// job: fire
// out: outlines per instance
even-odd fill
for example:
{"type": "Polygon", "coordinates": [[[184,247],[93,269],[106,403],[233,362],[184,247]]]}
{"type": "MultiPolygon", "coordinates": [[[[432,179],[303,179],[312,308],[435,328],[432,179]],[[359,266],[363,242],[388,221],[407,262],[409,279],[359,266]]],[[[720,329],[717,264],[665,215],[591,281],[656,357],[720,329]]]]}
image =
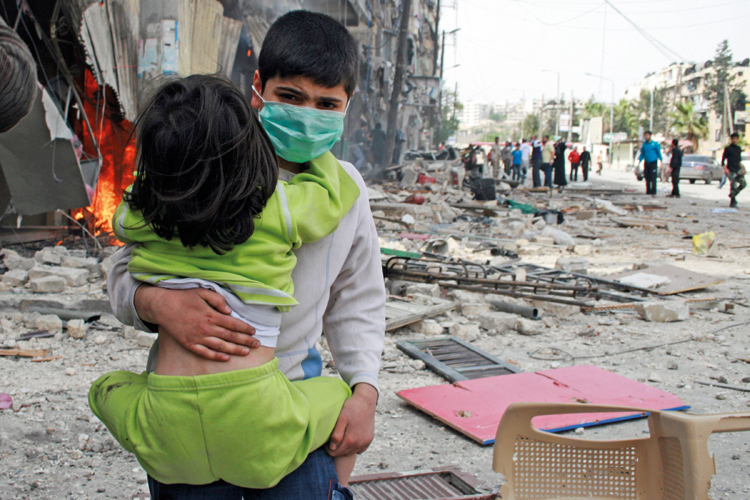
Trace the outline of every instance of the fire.
{"type": "MultiPolygon", "coordinates": [[[[99,178],[91,206],[73,211],[72,216],[94,230],[95,234],[112,233],[111,219],[121,199],[123,192],[134,180],[135,152],[134,138],[132,133],[132,124],[121,117],[112,89],[99,87],[91,73],[87,69],[84,81],[84,110],[94,130],[94,135],[102,157],[99,178]]],[[[96,153],[88,128],[82,122],[79,129],[75,131],[82,140],[85,152],[89,155],[95,157],[96,153]]]]}

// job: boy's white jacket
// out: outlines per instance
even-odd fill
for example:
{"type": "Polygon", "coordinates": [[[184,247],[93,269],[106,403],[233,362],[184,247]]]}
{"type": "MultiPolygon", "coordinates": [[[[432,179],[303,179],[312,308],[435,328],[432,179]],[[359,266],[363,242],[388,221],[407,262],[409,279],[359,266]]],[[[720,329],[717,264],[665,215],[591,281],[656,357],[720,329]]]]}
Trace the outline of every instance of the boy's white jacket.
{"type": "MultiPolygon", "coordinates": [[[[295,251],[298,260],[292,275],[295,286],[294,296],[299,304],[289,312],[283,314],[276,351],[280,370],[291,380],[301,380],[317,371],[316,362],[303,363],[324,331],[339,374],[351,386],[363,382],[378,388],[378,375],[384,343],[385,321],[385,290],[381,267],[379,241],[369,205],[366,186],[358,171],[348,162],[339,162],[360,188],[360,196],[333,233],[314,243],[306,243],[295,251]]],[[[113,312],[120,321],[141,330],[150,331],[149,327],[137,316],[133,300],[136,289],[142,283],[133,279],[126,269],[133,245],[126,245],[117,255],[117,259],[108,276],[107,285],[113,312]]],[[[280,169],[280,179],[289,180],[294,174],[280,169]]],[[[149,357],[149,371],[155,367],[155,355],[149,357]]]]}

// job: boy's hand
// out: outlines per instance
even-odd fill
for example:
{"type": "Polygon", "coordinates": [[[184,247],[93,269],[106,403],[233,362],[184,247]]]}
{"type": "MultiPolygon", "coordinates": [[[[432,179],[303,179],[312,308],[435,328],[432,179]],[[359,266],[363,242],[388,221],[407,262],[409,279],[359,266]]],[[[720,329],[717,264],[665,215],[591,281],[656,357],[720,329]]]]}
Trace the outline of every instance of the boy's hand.
{"type": "Polygon", "coordinates": [[[201,357],[215,361],[228,361],[231,355],[245,356],[250,353],[249,348],[257,348],[259,344],[258,340],[251,336],[255,334],[254,328],[246,323],[230,316],[231,310],[222,296],[210,290],[199,288],[187,290],[171,290],[143,284],[135,291],[134,302],[136,310],[143,321],[159,325],[160,332],[168,334],[186,349],[201,357]]]}
{"type": "Polygon", "coordinates": [[[375,388],[365,383],[355,385],[352,397],[346,401],[342,409],[328,444],[328,452],[332,457],[350,455],[355,453],[360,454],[367,450],[374,437],[374,422],[378,393],[375,388]]]}

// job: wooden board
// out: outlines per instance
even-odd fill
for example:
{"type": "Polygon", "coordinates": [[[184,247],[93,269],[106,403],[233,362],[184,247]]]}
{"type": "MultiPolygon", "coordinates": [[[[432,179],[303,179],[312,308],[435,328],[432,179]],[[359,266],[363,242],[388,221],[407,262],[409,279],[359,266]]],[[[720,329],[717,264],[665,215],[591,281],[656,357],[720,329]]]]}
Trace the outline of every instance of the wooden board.
{"type": "MultiPolygon", "coordinates": [[[[532,373],[520,373],[400,391],[397,395],[412,405],[479,443],[486,445],[494,443],[497,427],[506,409],[514,402],[560,402],[565,403],[586,402],[599,405],[627,406],[663,410],[681,410],[690,408],[675,395],[626,378],[597,367],[584,365],[549,370],[532,373]]],[[[534,427],[551,432],[558,432],[577,428],[603,424],[646,416],[640,413],[613,413],[593,414],[549,415],[534,419],[534,427]]]]}
{"type": "Polygon", "coordinates": [[[520,372],[520,370],[458,338],[451,336],[442,336],[419,340],[409,340],[397,342],[397,347],[411,357],[422,360],[432,370],[451,382],[511,374],[520,372]]]}
{"type": "Polygon", "coordinates": [[[667,277],[671,282],[658,287],[652,290],[660,295],[669,295],[696,290],[703,289],[723,282],[723,280],[680,268],[672,265],[663,265],[606,276],[605,279],[615,281],[639,273],[650,274],[667,277]]]}
{"type": "Polygon", "coordinates": [[[386,326],[386,331],[390,331],[451,310],[458,306],[458,302],[454,302],[432,297],[433,305],[423,304],[404,297],[389,296],[385,306],[386,326]]]}

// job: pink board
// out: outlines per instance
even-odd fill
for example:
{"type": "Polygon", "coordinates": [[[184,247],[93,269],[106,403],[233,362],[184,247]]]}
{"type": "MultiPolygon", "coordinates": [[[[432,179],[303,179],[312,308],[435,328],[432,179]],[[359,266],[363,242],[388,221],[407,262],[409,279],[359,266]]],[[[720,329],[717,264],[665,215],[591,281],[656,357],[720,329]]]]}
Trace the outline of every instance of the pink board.
{"type": "MultiPolygon", "coordinates": [[[[447,384],[400,391],[398,396],[419,409],[482,444],[493,444],[500,419],[509,405],[516,402],[537,402],[588,403],[602,405],[628,406],[659,410],[681,410],[689,408],[682,400],[672,394],[593,366],[584,365],[549,370],[532,373],[521,373],[463,381],[447,384]]],[[[640,413],[584,414],[552,415],[535,418],[533,424],[540,429],[554,432],[642,417],[640,413]]]]}

